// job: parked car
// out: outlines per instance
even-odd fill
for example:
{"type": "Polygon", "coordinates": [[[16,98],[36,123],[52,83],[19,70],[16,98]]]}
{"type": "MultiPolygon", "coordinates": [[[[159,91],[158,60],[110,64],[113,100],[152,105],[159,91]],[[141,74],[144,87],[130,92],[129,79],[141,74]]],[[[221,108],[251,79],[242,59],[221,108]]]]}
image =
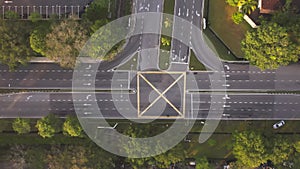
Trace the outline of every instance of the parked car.
{"type": "Polygon", "coordinates": [[[284,120],[282,120],[278,122],[273,125],[273,129],[277,129],[281,127],[285,124],[284,120]]]}

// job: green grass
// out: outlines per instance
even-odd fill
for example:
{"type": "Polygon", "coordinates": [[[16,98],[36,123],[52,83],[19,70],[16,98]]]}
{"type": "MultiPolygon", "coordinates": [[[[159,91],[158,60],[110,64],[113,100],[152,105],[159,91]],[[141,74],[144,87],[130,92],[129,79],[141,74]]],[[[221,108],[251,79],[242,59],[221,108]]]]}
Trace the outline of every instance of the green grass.
{"type": "Polygon", "coordinates": [[[160,52],[159,63],[159,67],[161,70],[165,70],[168,69],[170,62],[170,58],[169,60],[170,56],[170,52],[169,51],[165,51],[161,50],[160,52]]]}
{"type": "Polygon", "coordinates": [[[137,52],[132,58],[125,63],[119,67],[118,66],[118,70],[136,70],[137,66],[138,54],[137,52]],[[132,65],[134,66],[131,66],[132,65]]]}
{"type": "Polygon", "coordinates": [[[191,54],[190,55],[190,60],[189,69],[192,70],[206,70],[205,66],[199,61],[195,55],[195,53],[191,50],[190,49],[191,54]]]}
{"type": "Polygon", "coordinates": [[[164,6],[163,13],[165,13],[173,15],[174,13],[175,0],[164,0],[164,6]]]}
{"type": "MultiPolygon", "coordinates": [[[[209,3],[209,9],[208,20],[209,26],[217,35],[231,50],[237,57],[242,58],[243,58],[243,52],[242,54],[240,43],[244,37],[245,34],[247,30],[251,29],[250,27],[245,21],[239,25],[234,24],[231,18],[232,14],[237,11],[237,7],[232,7],[226,4],[225,0],[210,0],[209,3]]],[[[220,52],[221,56],[222,59],[225,52],[221,53],[220,52]]],[[[221,46],[217,44],[216,47],[218,48],[221,46]]],[[[206,36],[210,37],[212,36],[208,35],[206,36]]],[[[212,43],[216,44],[214,42],[214,41],[212,43]]]]}
{"type": "MultiPolygon", "coordinates": [[[[169,14],[173,15],[174,11],[175,0],[165,0],[164,3],[164,7],[163,12],[167,14],[164,14],[162,19],[161,36],[164,37],[164,36],[169,38],[167,39],[170,39],[170,42],[172,42],[172,38],[171,37],[172,33],[172,29],[173,25],[172,24],[173,20],[174,19],[169,16],[165,15],[168,14],[169,14]],[[168,21],[170,25],[167,27],[166,28],[165,22],[168,21]]],[[[169,61],[170,55],[171,46],[163,46],[161,43],[160,45],[160,50],[161,48],[159,59],[159,65],[158,65],[160,69],[165,70],[169,68],[170,60],[169,61]]]]}

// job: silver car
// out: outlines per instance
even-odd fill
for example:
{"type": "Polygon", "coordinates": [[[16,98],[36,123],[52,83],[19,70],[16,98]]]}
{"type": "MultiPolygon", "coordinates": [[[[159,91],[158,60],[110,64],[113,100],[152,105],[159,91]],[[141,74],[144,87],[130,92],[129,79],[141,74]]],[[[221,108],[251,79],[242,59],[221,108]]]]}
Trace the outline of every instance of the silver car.
{"type": "Polygon", "coordinates": [[[281,127],[285,124],[284,120],[282,120],[278,122],[273,125],[273,129],[277,129],[281,127]]]}

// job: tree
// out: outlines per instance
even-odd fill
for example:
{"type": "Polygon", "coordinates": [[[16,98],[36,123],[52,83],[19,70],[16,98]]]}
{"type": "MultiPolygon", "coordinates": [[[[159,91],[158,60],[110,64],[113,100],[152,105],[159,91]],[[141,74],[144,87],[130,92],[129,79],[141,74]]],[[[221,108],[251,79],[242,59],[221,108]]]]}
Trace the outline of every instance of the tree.
{"type": "Polygon", "coordinates": [[[30,42],[30,47],[36,52],[44,56],[46,55],[45,53],[47,48],[46,47],[46,36],[51,30],[51,23],[47,22],[47,23],[40,24],[40,26],[39,26],[32,31],[29,38],[30,42]]]}
{"type": "Polygon", "coordinates": [[[235,12],[234,14],[233,12],[232,19],[235,24],[240,24],[243,20],[244,15],[240,12],[235,12]]]}
{"type": "Polygon", "coordinates": [[[76,145],[77,146],[71,146],[68,145],[64,146],[52,146],[50,151],[47,154],[46,163],[47,161],[47,168],[52,169],[87,169],[87,164],[88,160],[87,155],[88,157],[87,151],[85,147],[76,145]]]}
{"type": "Polygon", "coordinates": [[[298,142],[295,142],[293,146],[294,146],[295,150],[299,153],[300,153],[300,141],[296,141],[298,142]]]}
{"type": "Polygon", "coordinates": [[[276,165],[281,164],[285,161],[289,159],[290,156],[293,152],[293,145],[281,136],[276,136],[270,140],[268,144],[270,149],[272,148],[272,152],[270,152],[274,155],[270,155],[269,159],[276,165]]]}
{"type": "Polygon", "coordinates": [[[268,156],[266,156],[267,151],[265,147],[265,144],[263,138],[261,134],[253,131],[242,131],[244,132],[237,133],[237,132],[233,134],[234,142],[233,149],[233,153],[236,158],[237,158],[239,163],[246,167],[256,167],[260,164],[266,162],[268,158],[268,156]]]}
{"type": "Polygon", "coordinates": [[[299,46],[292,41],[289,33],[286,28],[282,27],[275,23],[271,23],[263,22],[261,26],[255,30],[248,31],[245,38],[242,42],[242,51],[244,52],[245,58],[249,60],[251,64],[255,65],[263,70],[268,69],[275,69],[281,66],[285,66],[292,62],[297,62],[300,54],[299,46]]]}
{"type": "Polygon", "coordinates": [[[168,37],[162,36],[161,38],[161,42],[163,46],[170,46],[171,42],[170,38],[168,37]]]}
{"type": "Polygon", "coordinates": [[[251,12],[253,12],[257,7],[257,2],[258,4],[257,0],[239,0],[237,4],[237,5],[241,11],[245,14],[251,14],[251,12]]]}
{"type": "Polygon", "coordinates": [[[30,131],[30,121],[27,119],[16,118],[13,123],[12,126],[13,130],[17,132],[18,134],[22,134],[29,133],[30,131]]]}
{"type": "Polygon", "coordinates": [[[167,17],[166,16],[164,23],[164,27],[167,28],[171,27],[172,23],[171,19],[167,17]]]}
{"type": "Polygon", "coordinates": [[[185,157],[185,151],[182,145],[183,144],[178,144],[178,145],[164,153],[161,154],[153,157],[154,158],[156,163],[158,167],[163,168],[168,168],[172,162],[174,164],[179,162],[184,161],[185,157]]]}
{"type": "Polygon", "coordinates": [[[226,0],[226,4],[227,2],[230,6],[237,7],[237,5],[239,1],[240,0],[226,0]]]}
{"type": "Polygon", "coordinates": [[[10,148],[8,156],[8,159],[12,165],[11,168],[16,168],[21,169],[26,168],[28,167],[25,160],[26,152],[26,147],[23,145],[12,145],[10,148]]]}
{"type": "Polygon", "coordinates": [[[83,134],[83,130],[78,120],[75,116],[67,116],[66,120],[63,125],[63,129],[64,133],[65,134],[75,137],[82,136],[83,134]]]}
{"type": "Polygon", "coordinates": [[[83,17],[84,20],[87,20],[93,23],[98,20],[106,19],[108,15],[108,4],[111,2],[108,0],[94,0],[85,11],[82,17],[83,17]]]}
{"type": "Polygon", "coordinates": [[[197,158],[196,161],[196,169],[210,169],[209,163],[206,157],[200,157],[202,158],[197,158]]]}
{"type": "Polygon", "coordinates": [[[89,56],[96,59],[107,60],[112,60],[115,55],[117,50],[118,52],[122,49],[124,42],[125,41],[120,41],[120,42],[116,44],[119,40],[120,34],[124,34],[125,35],[124,31],[126,31],[122,28],[116,27],[112,27],[112,25],[106,25],[106,27],[98,30],[91,36],[84,49],[81,51],[83,56],[89,56]]]}
{"type": "Polygon", "coordinates": [[[46,35],[46,49],[47,49],[45,53],[46,57],[59,63],[62,67],[72,68],[75,66],[77,55],[78,57],[79,52],[86,42],[88,38],[86,28],[82,25],[77,22],[79,21],[71,20],[63,20],[59,24],[55,25],[52,27],[52,31],[46,35]]]}
{"type": "Polygon", "coordinates": [[[38,134],[42,137],[44,138],[49,137],[49,138],[54,136],[54,134],[61,131],[61,120],[59,119],[54,115],[52,114],[50,114],[45,117],[42,118],[37,121],[36,127],[38,130],[38,134]]]}
{"type": "Polygon", "coordinates": [[[25,64],[30,59],[29,55],[31,51],[29,45],[28,39],[29,35],[30,25],[26,22],[20,21],[16,21],[0,20],[0,32],[1,36],[0,43],[0,62],[8,65],[10,69],[14,69],[17,65],[21,64],[25,64]]]}
{"type": "Polygon", "coordinates": [[[108,23],[108,20],[106,19],[102,19],[100,20],[96,20],[95,22],[91,27],[92,33],[94,33],[101,27],[108,23]]]}
{"type": "Polygon", "coordinates": [[[12,20],[15,20],[19,18],[19,16],[16,12],[12,11],[9,11],[5,12],[4,16],[5,14],[5,18],[12,20]]]}
{"type": "Polygon", "coordinates": [[[34,13],[30,13],[29,20],[33,21],[31,22],[36,22],[40,20],[42,17],[38,12],[32,12],[34,13]]]}

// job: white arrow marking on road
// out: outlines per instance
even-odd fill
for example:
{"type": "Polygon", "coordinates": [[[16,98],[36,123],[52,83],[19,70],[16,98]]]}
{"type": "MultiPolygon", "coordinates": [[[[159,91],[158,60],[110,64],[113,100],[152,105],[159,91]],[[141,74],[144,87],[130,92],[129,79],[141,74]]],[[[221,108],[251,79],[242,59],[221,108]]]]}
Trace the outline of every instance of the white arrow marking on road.
{"type": "Polygon", "coordinates": [[[157,12],[159,12],[159,7],[161,6],[157,5],[157,12]]]}
{"type": "Polygon", "coordinates": [[[92,84],[90,83],[85,83],[82,85],[89,86],[92,84]]]}
{"type": "Polygon", "coordinates": [[[84,74],[84,76],[89,77],[92,75],[90,74],[84,74]]]}
{"type": "Polygon", "coordinates": [[[31,95],[27,97],[26,100],[28,100],[33,96],[31,95]]]}
{"type": "Polygon", "coordinates": [[[230,77],[230,75],[223,75],[223,77],[230,77]]]}
{"type": "Polygon", "coordinates": [[[87,65],[89,66],[85,69],[91,69],[91,65],[87,65]]]}
{"type": "Polygon", "coordinates": [[[84,112],[85,115],[93,114],[91,112],[84,112]]]}
{"type": "Polygon", "coordinates": [[[86,99],[90,99],[88,98],[91,97],[91,95],[88,95],[87,94],[86,99]]]}
{"type": "Polygon", "coordinates": [[[178,16],[180,16],[180,8],[178,9],[179,11],[178,12],[178,16]]]}
{"type": "Polygon", "coordinates": [[[187,13],[186,15],[188,18],[189,13],[189,9],[187,9],[187,13]]]}
{"type": "Polygon", "coordinates": [[[91,104],[85,103],[84,106],[91,106],[91,104]]]}
{"type": "Polygon", "coordinates": [[[229,87],[231,85],[227,84],[223,84],[222,86],[229,87]]]}
{"type": "Polygon", "coordinates": [[[224,65],[224,67],[228,70],[230,70],[230,67],[228,65],[224,65]]]}
{"type": "Polygon", "coordinates": [[[223,97],[224,101],[226,99],[230,99],[230,98],[226,93],[225,97],[223,97]]]}
{"type": "Polygon", "coordinates": [[[229,109],[230,105],[223,105],[224,108],[228,107],[229,109]]]}
{"type": "Polygon", "coordinates": [[[200,15],[196,9],[196,14],[199,18],[200,15]]]}
{"type": "Polygon", "coordinates": [[[221,116],[228,117],[231,115],[229,114],[224,113],[225,114],[221,114],[223,115],[221,116]]]}

